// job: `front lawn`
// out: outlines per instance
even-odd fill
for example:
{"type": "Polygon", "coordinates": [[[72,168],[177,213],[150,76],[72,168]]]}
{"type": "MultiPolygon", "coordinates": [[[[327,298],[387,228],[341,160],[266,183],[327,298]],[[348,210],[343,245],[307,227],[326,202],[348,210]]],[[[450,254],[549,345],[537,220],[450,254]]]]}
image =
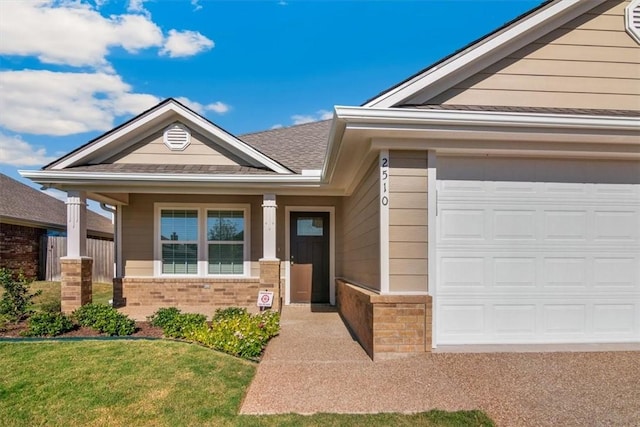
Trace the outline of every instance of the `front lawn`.
{"type": "Polygon", "coordinates": [[[409,415],[393,414],[363,415],[318,414],[312,416],[290,415],[262,416],[238,416],[241,401],[255,372],[255,364],[195,345],[180,342],[139,340],[135,341],[104,341],[0,343],[2,366],[0,370],[0,426],[26,426],[41,425],[74,426],[86,425],[127,426],[135,425],[198,426],[383,426],[393,425],[408,426],[488,426],[493,425],[485,415],[476,411],[449,413],[438,411],[409,415]]]}
{"type": "MultiPolygon", "coordinates": [[[[61,282],[36,281],[31,283],[30,290],[32,293],[42,289],[42,293],[40,296],[36,297],[34,301],[36,309],[41,309],[49,305],[57,305],[59,308],[61,293],[61,282]]],[[[110,283],[93,283],[92,288],[92,302],[104,304],[109,304],[109,300],[113,299],[113,285],[110,283]]]]}

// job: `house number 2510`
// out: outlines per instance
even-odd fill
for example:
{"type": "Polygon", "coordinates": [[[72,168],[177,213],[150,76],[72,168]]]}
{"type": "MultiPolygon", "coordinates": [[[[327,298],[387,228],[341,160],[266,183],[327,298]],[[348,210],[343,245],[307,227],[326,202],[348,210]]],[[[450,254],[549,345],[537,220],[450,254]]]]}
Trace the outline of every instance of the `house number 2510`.
{"type": "Polygon", "coordinates": [[[388,169],[389,167],[389,161],[388,154],[384,153],[380,157],[380,170],[381,188],[380,201],[382,206],[387,206],[389,203],[388,185],[389,177],[388,169]]]}

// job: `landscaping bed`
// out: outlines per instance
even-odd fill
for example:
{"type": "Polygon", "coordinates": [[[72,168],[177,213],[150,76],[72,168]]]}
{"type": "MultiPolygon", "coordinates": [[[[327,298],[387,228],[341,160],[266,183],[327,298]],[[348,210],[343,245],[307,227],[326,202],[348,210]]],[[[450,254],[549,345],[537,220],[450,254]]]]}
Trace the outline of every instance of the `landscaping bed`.
{"type": "MultiPolygon", "coordinates": [[[[128,336],[139,338],[163,338],[163,332],[162,328],[153,326],[148,322],[144,321],[135,322],[135,332],[128,336]]],[[[98,337],[105,337],[110,335],[97,331],[89,327],[77,326],[72,330],[57,336],[56,338],[98,337]]],[[[23,338],[28,328],[27,321],[22,321],[17,324],[11,323],[7,324],[5,332],[0,332],[0,338],[23,338]]]]}

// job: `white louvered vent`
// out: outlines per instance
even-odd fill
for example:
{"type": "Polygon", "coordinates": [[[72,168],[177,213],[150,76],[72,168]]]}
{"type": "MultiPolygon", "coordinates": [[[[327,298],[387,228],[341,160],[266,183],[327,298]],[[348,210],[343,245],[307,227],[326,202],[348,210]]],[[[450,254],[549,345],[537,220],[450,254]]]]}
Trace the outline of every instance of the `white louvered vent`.
{"type": "Polygon", "coordinates": [[[625,25],[627,33],[638,43],[640,44],[640,0],[634,0],[629,4],[625,10],[625,25]]]}
{"type": "Polygon", "coordinates": [[[175,151],[181,151],[185,149],[190,143],[191,134],[189,130],[184,126],[180,124],[175,123],[168,127],[164,132],[163,139],[164,143],[170,150],[175,151]]]}

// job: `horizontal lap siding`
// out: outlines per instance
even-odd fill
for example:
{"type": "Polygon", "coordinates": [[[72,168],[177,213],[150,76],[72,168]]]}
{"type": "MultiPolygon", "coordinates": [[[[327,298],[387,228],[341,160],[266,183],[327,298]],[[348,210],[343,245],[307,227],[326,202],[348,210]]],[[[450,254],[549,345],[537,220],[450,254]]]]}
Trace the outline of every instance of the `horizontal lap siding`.
{"type": "Polygon", "coordinates": [[[129,205],[122,207],[122,253],[126,276],[136,276],[149,277],[153,276],[154,246],[154,203],[199,204],[251,204],[250,217],[251,221],[250,238],[252,266],[251,271],[252,276],[259,271],[258,261],[262,255],[262,196],[230,196],[196,195],[139,194],[130,194],[129,205]]]}
{"type": "Polygon", "coordinates": [[[238,161],[231,155],[214,146],[210,143],[205,143],[206,139],[200,135],[192,133],[190,145],[183,150],[171,151],[164,143],[162,133],[158,133],[153,136],[135,145],[114,159],[110,159],[113,163],[136,164],[187,164],[210,165],[237,165],[238,161]]]}
{"type": "Polygon", "coordinates": [[[376,161],[371,167],[361,183],[351,196],[347,197],[343,200],[341,229],[342,229],[342,242],[339,256],[342,260],[342,271],[340,275],[353,282],[361,284],[374,289],[380,289],[380,218],[379,195],[379,175],[376,161]]]}
{"type": "Polygon", "coordinates": [[[389,182],[390,197],[389,212],[389,264],[390,292],[427,292],[427,152],[408,152],[392,151],[390,155],[389,182]]]}
{"type": "Polygon", "coordinates": [[[629,1],[609,1],[544,36],[433,99],[429,100],[429,104],[521,106],[526,107],[544,107],[640,110],[640,47],[624,30],[624,10],[629,1]]]}

